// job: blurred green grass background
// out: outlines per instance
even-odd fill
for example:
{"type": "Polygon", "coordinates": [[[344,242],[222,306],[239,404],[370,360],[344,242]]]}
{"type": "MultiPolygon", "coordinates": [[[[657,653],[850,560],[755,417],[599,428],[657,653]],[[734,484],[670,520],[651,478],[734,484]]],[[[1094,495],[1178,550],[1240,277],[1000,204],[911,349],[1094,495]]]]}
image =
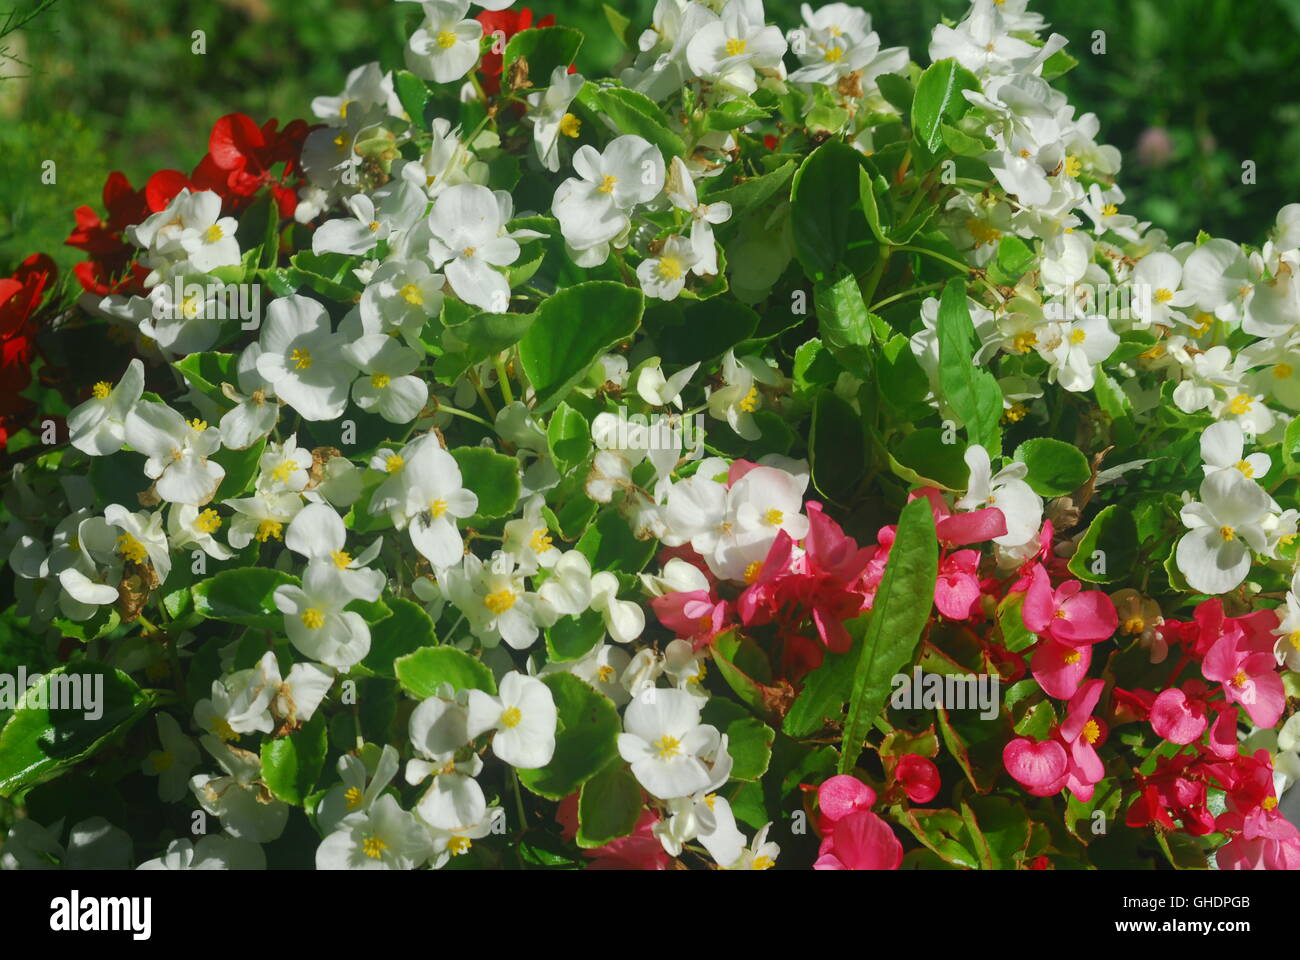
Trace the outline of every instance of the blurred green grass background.
{"type": "MultiPolygon", "coordinates": [[[[97,204],[106,172],[119,168],[137,185],[158,168],[190,169],[204,153],[210,124],[226,112],[243,111],[258,121],[306,116],[312,96],[336,93],[349,69],[373,59],[398,67],[405,37],[419,16],[419,5],[378,0],[59,0],[23,30],[4,39],[0,86],[0,268],[7,270],[30,251],[45,250],[66,266],[80,257],[63,245],[77,204],[97,204]],[[51,158],[57,165],[57,183],[41,184],[41,163],[51,158]],[[192,53],[194,30],[205,33],[206,54],[192,53]]],[[[1293,80],[1300,63],[1300,0],[1039,0],[1031,5],[1067,38],[1080,66],[1058,83],[1081,112],[1096,112],[1102,121],[1102,139],[1122,149],[1128,210],[1167,229],[1172,240],[1190,238],[1200,228],[1239,240],[1260,240],[1280,205],[1300,199],[1300,85],[1293,80]],[[1257,184],[1241,184],[1241,164],[1248,159],[1257,165],[1257,184]],[[1106,55],[1091,54],[1093,32],[1105,31],[1106,55]]],[[[922,64],[933,24],[963,15],[967,0],[865,0],[885,45],[906,45],[922,64]]],[[[519,0],[539,17],[548,13],[588,34],[578,65],[587,75],[607,72],[624,54],[607,25],[600,0],[519,0]]],[[[767,0],[768,18],[788,29],[799,23],[798,0],[767,0]]],[[[637,27],[648,25],[654,0],[613,0],[637,27]]],[[[9,0],[20,14],[43,0],[9,0]]]]}

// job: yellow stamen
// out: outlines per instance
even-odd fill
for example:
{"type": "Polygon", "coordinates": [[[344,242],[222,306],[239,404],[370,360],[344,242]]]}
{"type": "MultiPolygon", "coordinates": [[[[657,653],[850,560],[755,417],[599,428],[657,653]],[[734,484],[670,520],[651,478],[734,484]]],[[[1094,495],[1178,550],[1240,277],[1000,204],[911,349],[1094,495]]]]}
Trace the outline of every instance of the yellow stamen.
{"type": "Polygon", "coordinates": [[[454,836],[448,843],[448,852],[453,856],[458,856],[467,853],[472,846],[472,840],[464,836],[454,836]]]}
{"type": "Polygon", "coordinates": [[[214,508],[208,508],[201,512],[196,518],[194,522],[195,528],[204,533],[211,534],[221,527],[222,519],[214,508]]]}
{"type": "Polygon", "coordinates": [[[194,418],[187,422],[191,428],[197,432],[203,432],[208,429],[208,425],[206,421],[198,418],[194,418]]]}
{"type": "Polygon", "coordinates": [[[392,474],[401,470],[404,465],[404,458],[396,454],[392,454],[385,459],[385,469],[387,473],[392,474]]]}
{"type": "Polygon", "coordinates": [[[390,381],[389,375],[380,372],[376,372],[371,375],[370,381],[372,386],[376,389],[384,389],[389,385],[390,381]]]}
{"type": "Polygon", "coordinates": [[[256,534],[256,539],[260,542],[265,542],[269,539],[282,539],[282,524],[278,521],[271,519],[264,519],[259,524],[256,534]]]}
{"type": "Polygon", "coordinates": [[[93,396],[97,399],[107,399],[111,392],[112,388],[111,384],[105,381],[100,381],[95,384],[92,389],[93,396]]]}
{"type": "Polygon", "coordinates": [[[512,729],[518,725],[522,719],[522,714],[518,707],[512,706],[502,712],[499,721],[499,725],[503,728],[508,729],[512,729]]]}
{"type": "Polygon", "coordinates": [[[784,515],[781,510],[775,508],[771,508],[764,513],[763,518],[765,523],[774,526],[779,526],[783,521],[784,515]]]}
{"type": "Polygon", "coordinates": [[[752,865],[752,869],[757,870],[766,870],[772,868],[776,862],[772,858],[765,855],[754,858],[752,865]]]}
{"type": "Polygon", "coordinates": [[[681,278],[684,272],[681,261],[676,257],[665,255],[660,258],[657,268],[657,272],[662,280],[675,280],[681,278]]]}
{"type": "Polygon", "coordinates": [[[131,533],[125,533],[117,538],[118,550],[121,555],[131,562],[141,564],[148,558],[147,550],[131,533]]]}
{"type": "Polygon", "coordinates": [[[725,50],[727,56],[737,56],[743,54],[747,48],[747,41],[739,38],[731,38],[726,41],[725,50]]]}
{"type": "Polygon", "coordinates": [[[240,734],[233,730],[233,729],[225,718],[217,716],[212,718],[209,724],[209,729],[220,739],[224,741],[236,741],[240,739],[240,734]]]}
{"type": "Polygon", "coordinates": [[[618,178],[611,175],[605,175],[600,186],[596,188],[600,193],[609,194],[613,192],[615,184],[618,182],[618,178]]]}
{"type": "Polygon", "coordinates": [[[348,789],[344,795],[345,802],[348,810],[355,810],[359,808],[363,802],[364,798],[363,792],[360,788],[353,786],[348,789]]]}
{"type": "Polygon", "coordinates": [[[212,243],[216,243],[224,238],[224,233],[222,229],[219,225],[215,223],[208,227],[204,234],[205,242],[212,243]]]}
{"type": "Polygon", "coordinates": [[[824,55],[825,61],[833,63],[841,60],[844,52],[842,47],[837,46],[831,46],[826,48],[824,55]]]}
{"type": "Polygon", "coordinates": [[[572,138],[576,138],[579,136],[582,120],[571,113],[566,113],[561,119],[559,128],[562,135],[572,138]]]}
{"type": "Polygon", "coordinates": [[[516,601],[516,594],[508,588],[503,589],[487,594],[483,599],[484,606],[493,614],[499,616],[512,608],[516,601]]]}
{"type": "Polygon", "coordinates": [[[1142,633],[1145,628],[1145,620],[1140,616],[1134,616],[1125,620],[1122,628],[1124,633],[1128,635],[1137,635],[1142,633]]]}
{"type": "Polygon", "coordinates": [[[536,553],[542,553],[547,551],[553,549],[553,540],[546,528],[539,528],[533,532],[530,538],[529,543],[530,548],[536,553]]]}
{"type": "Polygon", "coordinates": [[[1246,478],[1254,478],[1254,468],[1244,459],[1237,461],[1235,466],[1246,478]]]}
{"type": "Polygon", "coordinates": [[[746,566],[744,573],[744,579],[747,584],[753,584],[758,578],[762,569],[762,561],[754,561],[746,566]]]}
{"type": "Polygon", "coordinates": [[[1158,303],[1166,303],[1173,299],[1173,292],[1166,288],[1158,288],[1154,294],[1154,300],[1158,303]]]}
{"type": "Polygon", "coordinates": [[[1272,375],[1278,379],[1285,379],[1290,377],[1293,372],[1293,367],[1289,364],[1285,362],[1280,362],[1272,368],[1272,375]]]}
{"type": "Polygon", "coordinates": [[[1072,156],[1068,156],[1065,161],[1064,166],[1064,171],[1066,175],[1072,178],[1077,178],[1082,171],[1082,162],[1076,157],[1072,156]]]}
{"type": "Polygon", "coordinates": [[[352,562],[352,557],[345,551],[341,550],[337,550],[330,553],[332,560],[337,568],[342,569],[347,568],[352,562]]]}
{"type": "Polygon", "coordinates": [[[1113,204],[1106,204],[1101,210],[1101,214],[1103,218],[1108,218],[1117,215],[1118,211],[1117,205],[1113,204]]]}
{"type": "Polygon", "coordinates": [[[758,409],[759,403],[759,395],[756,386],[752,386],[746,394],[740,401],[738,405],[741,411],[748,413],[753,413],[758,409]]]}
{"type": "Polygon", "coordinates": [[[441,517],[447,512],[448,505],[444,499],[435,499],[430,502],[428,509],[428,513],[433,520],[441,517]]]}
{"type": "Polygon", "coordinates": [[[1245,414],[1251,410],[1253,403],[1252,398],[1244,394],[1239,394],[1233,398],[1229,405],[1229,411],[1234,415],[1240,416],[1245,414]]]}
{"type": "Polygon", "coordinates": [[[457,40],[456,34],[450,31],[445,30],[438,32],[437,39],[438,46],[444,49],[448,49],[452,47],[456,44],[457,40]]]}
{"type": "Polygon", "coordinates": [[[388,848],[386,842],[380,838],[374,835],[362,839],[362,849],[366,856],[372,859],[380,859],[384,851],[388,848]]]}
{"type": "Polygon", "coordinates": [[[1036,333],[1031,331],[1027,331],[1015,335],[1012,340],[1012,346],[1014,351],[1021,354],[1026,353],[1032,348],[1037,345],[1038,339],[1036,333]]]}
{"type": "Polygon", "coordinates": [[[303,611],[300,618],[303,624],[309,629],[315,630],[322,628],[325,622],[325,617],[322,611],[313,607],[303,611]]]}
{"type": "Polygon", "coordinates": [[[300,467],[297,461],[290,459],[286,459],[276,466],[272,471],[272,478],[276,481],[282,483],[288,483],[291,477],[300,467]]]}
{"type": "Polygon", "coordinates": [[[1090,718],[1085,724],[1082,731],[1082,735],[1089,744],[1095,744],[1100,737],[1100,728],[1095,719],[1090,718]]]}
{"type": "Polygon", "coordinates": [[[1220,527],[1219,533],[1222,539],[1226,542],[1230,542],[1235,540],[1236,536],[1234,527],[1225,525],[1220,527]]]}
{"type": "Polygon", "coordinates": [[[312,364],[312,357],[308,350],[300,348],[296,348],[291,351],[290,359],[295,369],[304,370],[309,369],[312,364]]]}
{"type": "Polygon", "coordinates": [[[399,295],[407,302],[416,306],[424,306],[425,300],[422,292],[417,285],[412,283],[404,285],[399,291],[399,295]]]}
{"type": "Polygon", "coordinates": [[[1079,345],[1085,342],[1087,338],[1086,332],[1082,329],[1077,328],[1071,332],[1069,339],[1072,345],[1079,345]]]}
{"type": "Polygon", "coordinates": [[[599,681],[603,683],[608,683],[613,680],[615,673],[614,669],[608,665],[600,665],[596,671],[596,676],[599,681]]]}
{"type": "Polygon", "coordinates": [[[680,753],[680,741],[676,738],[670,735],[665,735],[652,742],[651,746],[655,748],[658,757],[665,760],[674,757],[680,753]]]}

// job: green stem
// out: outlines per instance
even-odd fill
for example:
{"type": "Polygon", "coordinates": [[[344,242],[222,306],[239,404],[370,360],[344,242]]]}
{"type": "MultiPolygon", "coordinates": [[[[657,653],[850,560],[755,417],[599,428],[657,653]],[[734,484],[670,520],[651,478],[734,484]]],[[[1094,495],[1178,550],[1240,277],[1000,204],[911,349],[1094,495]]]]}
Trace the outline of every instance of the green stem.
{"type": "Polygon", "coordinates": [[[516,803],[516,807],[521,831],[526,831],[527,827],[526,817],[526,813],[523,801],[521,789],[516,770],[512,766],[511,771],[511,779],[516,803]]]}
{"type": "Polygon", "coordinates": [[[449,414],[463,418],[482,425],[490,429],[495,430],[494,424],[475,414],[458,408],[443,404],[439,404],[437,408],[437,412],[445,412],[449,414]]]}
{"type": "Polygon", "coordinates": [[[870,308],[870,312],[877,313],[880,308],[911,295],[937,290],[942,287],[942,283],[933,283],[918,287],[909,289],[890,296],[874,304],[870,308]]]}
{"type": "Polygon", "coordinates": [[[494,368],[497,374],[501,393],[505,404],[510,406],[514,401],[514,396],[509,381],[506,365],[500,353],[494,358],[494,368]]]}

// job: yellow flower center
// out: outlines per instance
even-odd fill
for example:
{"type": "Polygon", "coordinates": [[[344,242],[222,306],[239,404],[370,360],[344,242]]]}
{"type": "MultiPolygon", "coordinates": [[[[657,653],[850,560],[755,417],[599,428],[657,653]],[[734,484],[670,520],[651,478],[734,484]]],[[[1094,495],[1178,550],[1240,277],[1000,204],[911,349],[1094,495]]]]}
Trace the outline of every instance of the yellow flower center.
{"type": "Polygon", "coordinates": [[[403,286],[399,291],[399,295],[407,302],[412,305],[419,306],[423,306],[425,302],[424,296],[421,290],[416,284],[411,283],[403,286]]]}
{"type": "Polygon", "coordinates": [[[376,372],[371,375],[370,381],[372,386],[376,389],[384,389],[389,385],[390,381],[389,375],[380,372],[376,372]]]}
{"type": "Polygon", "coordinates": [[[295,369],[304,370],[309,369],[312,364],[312,357],[308,350],[300,348],[296,348],[291,351],[290,359],[295,369]]]}
{"type": "Polygon", "coordinates": [[[744,573],[744,579],[747,584],[753,584],[758,578],[762,569],[762,561],[754,561],[746,566],[744,573]]]}
{"type": "Polygon", "coordinates": [[[1023,419],[1028,414],[1028,409],[1022,402],[1014,402],[1003,414],[1004,419],[1008,422],[1015,423],[1023,419]]]}
{"type": "Polygon", "coordinates": [[[484,595],[483,602],[484,606],[494,615],[500,615],[511,609],[516,601],[516,594],[508,588],[503,589],[484,595]]]}
{"type": "Polygon", "coordinates": [[[375,233],[379,231],[381,226],[381,222],[374,220],[367,225],[370,232],[375,233]]]}
{"type": "Polygon", "coordinates": [[[1231,681],[1232,685],[1238,688],[1242,688],[1249,682],[1249,678],[1243,670],[1239,670],[1234,676],[1231,681]]]}
{"type": "Polygon", "coordinates": [[[566,112],[560,122],[559,128],[562,135],[572,138],[578,138],[581,126],[581,119],[571,113],[566,112]]]}
{"type": "Polygon", "coordinates": [[[344,795],[346,805],[348,810],[355,810],[359,808],[363,802],[364,796],[363,792],[360,788],[353,786],[348,789],[344,795]]]}
{"type": "Polygon", "coordinates": [[[774,859],[765,855],[760,855],[753,860],[752,869],[757,870],[766,870],[772,868],[775,863],[774,859]]]}
{"type": "Polygon", "coordinates": [[[204,533],[211,534],[221,527],[222,519],[214,508],[208,508],[201,512],[196,518],[194,524],[195,528],[204,533]]]}
{"type": "Polygon", "coordinates": [[[92,391],[94,398],[103,400],[108,398],[112,389],[111,384],[105,381],[99,381],[92,387],[92,391]]]}
{"type": "Polygon", "coordinates": [[[729,38],[725,44],[725,51],[728,56],[737,56],[743,54],[747,48],[747,41],[739,38],[729,38]]]}
{"type": "Polygon", "coordinates": [[[1013,349],[1017,353],[1027,353],[1032,347],[1036,346],[1038,339],[1035,332],[1030,331],[1020,333],[1014,336],[1012,342],[1013,349]]]}
{"type": "Polygon", "coordinates": [[[1072,345],[1079,345],[1085,342],[1087,338],[1086,332],[1082,329],[1077,328],[1072,331],[1069,337],[1069,340],[1072,345]]]}
{"type": "Polygon", "coordinates": [[[216,243],[224,238],[224,233],[222,229],[219,225],[214,223],[205,231],[204,236],[207,243],[216,243]]]}
{"type": "Polygon", "coordinates": [[[784,516],[782,511],[775,508],[771,508],[764,513],[763,518],[764,522],[772,526],[778,526],[783,522],[784,516]]]}
{"type": "Polygon", "coordinates": [[[287,483],[296,470],[298,470],[300,466],[296,460],[290,459],[286,459],[277,465],[272,471],[272,478],[276,481],[282,483],[287,483]]]}
{"type": "Polygon", "coordinates": [[[1226,542],[1230,542],[1236,539],[1235,528],[1225,525],[1220,527],[1219,531],[1222,539],[1226,542]]]}
{"type": "Polygon", "coordinates": [[[522,714],[518,707],[511,706],[502,712],[499,721],[499,725],[503,728],[508,729],[512,729],[520,723],[522,719],[522,714]]]}
{"type": "Polygon", "coordinates": [[[1229,405],[1229,411],[1234,415],[1243,415],[1251,410],[1253,403],[1252,398],[1244,394],[1239,394],[1233,398],[1229,405]]]}
{"type": "Polygon", "coordinates": [[[362,849],[366,856],[372,859],[380,859],[384,851],[388,848],[386,842],[377,836],[372,835],[367,837],[362,840],[362,849]]]}
{"type": "Polygon", "coordinates": [[[660,258],[657,268],[657,272],[660,278],[666,280],[675,280],[681,278],[684,272],[681,261],[677,257],[666,255],[660,258]]]}
{"type": "Polygon", "coordinates": [[[1082,731],[1083,736],[1089,744],[1095,744],[1100,737],[1100,728],[1095,719],[1090,718],[1085,724],[1082,731]]]}
{"type": "Polygon", "coordinates": [[[1071,652],[1065,655],[1062,659],[1064,664],[1072,665],[1080,661],[1082,655],[1076,650],[1072,650],[1071,652]]]}
{"type": "Polygon", "coordinates": [[[1278,802],[1276,797],[1270,796],[1263,799],[1260,804],[1263,809],[1267,811],[1271,811],[1276,807],[1278,802]]]}
{"type": "Polygon", "coordinates": [[[438,46],[444,49],[448,49],[454,46],[457,40],[456,34],[450,31],[445,30],[438,32],[437,39],[438,46]]]}
{"type": "Polygon", "coordinates": [[[608,683],[613,680],[615,673],[614,669],[608,665],[600,665],[596,671],[596,676],[599,681],[603,683],[608,683]]]}
{"type": "Polygon", "coordinates": [[[1066,175],[1072,178],[1077,178],[1082,170],[1082,163],[1077,157],[1069,156],[1065,159],[1064,168],[1066,175]]]}
{"type": "Polygon", "coordinates": [[[453,856],[458,856],[467,853],[472,846],[472,840],[464,836],[455,836],[448,842],[448,852],[453,856]]]}
{"type": "Polygon", "coordinates": [[[196,417],[188,421],[188,425],[197,432],[205,432],[208,428],[208,423],[205,421],[196,417]]]}
{"type": "Polygon", "coordinates": [[[1154,294],[1154,298],[1157,303],[1166,303],[1173,299],[1173,292],[1166,288],[1158,288],[1154,294]]]}
{"type": "Polygon", "coordinates": [[[1246,478],[1254,478],[1254,468],[1244,459],[1237,461],[1235,466],[1246,478]]]}
{"type": "Polygon", "coordinates": [[[553,540],[546,528],[539,528],[532,533],[529,542],[530,548],[536,553],[542,553],[547,551],[553,549],[553,540]]]}
{"type": "Polygon", "coordinates": [[[226,719],[218,716],[219,717],[213,717],[209,724],[209,729],[220,739],[224,741],[236,741],[240,739],[240,734],[234,731],[226,719]]]}
{"type": "Polygon", "coordinates": [[[116,541],[119,553],[129,561],[138,564],[143,563],[147,557],[147,550],[131,533],[125,533],[118,537],[116,541]]]}
{"type": "Polygon", "coordinates": [[[1294,649],[1300,651],[1300,629],[1289,634],[1287,638],[1294,649]]]}
{"type": "Polygon", "coordinates": [[[1112,204],[1106,204],[1101,210],[1101,214],[1103,218],[1107,218],[1115,216],[1118,212],[1118,208],[1116,204],[1110,203],[1112,204]]]}
{"type": "Polygon", "coordinates": [[[618,182],[618,178],[611,175],[605,175],[602,180],[601,186],[597,187],[598,192],[609,194],[613,192],[615,184],[618,182]]]}
{"type": "Polygon", "coordinates": [[[202,311],[202,301],[196,297],[187,297],[182,300],[181,307],[181,314],[186,319],[193,319],[199,316],[202,311]]]}
{"type": "Polygon", "coordinates": [[[259,524],[256,534],[256,539],[260,542],[265,542],[269,539],[282,539],[282,524],[278,521],[270,519],[264,519],[259,524]]]}
{"type": "Polygon", "coordinates": [[[826,48],[824,56],[825,61],[833,63],[840,61],[843,56],[843,48],[836,46],[830,46],[826,48]]]}
{"type": "Polygon", "coordinates": [[[1123,627],[1123,631],[1129,635],[1137,635],[1143,632],[1145,628],[1145,620],[1140,616],[1134,616],[1125,620],[1123,627]]]}
{"type": "Polygon", "coordinates": [[[325,617],[322,611],[315,607],[306,609],[301,615],[301,622],[309,629],[315,630],[322,628],[325,622],[325,617]]]}
{"type": "Polygon", "coordinates": [[[404,465],[404,458],[396,454],[392,454],[387,457],[385,461],[385,469],[387,473],[392,474],[401,470],[404,465]]]}
{"type": "Polygon", "coordinates": [[[986,222],[972,217],[966,221],[965,226],[967,230],[976,241],[976,246],[997,241],[1002,236],[1001,231],[994,228],[986,222]]]}
{"type": "Polygon", "coordinates": [[[345,551],[341,550],[337,550],[330,553],[332,560],[337,568],[344,569],[348,567],[352,562],[352,557],[345,551]]]}
{"type": "Polygon", "coordinates": [[[429,505],[428,512],[432,519],[436,519],[441,517],[447,512],[448,506],[445,500],[439,498],[431,501],[429,505]]]}
{"type": "Polygon", "coordinates": [[[666,734],[656,740],[651,744],[655,749],[658,757],[665,760],[674,757],[680,753],[680,742],[677,738],[666,734]]]}
{"type": "Polygon", "coordinates": [[[747,413],[753,413],[758,409],[759,403],[759,396],[757,388],[752,385],[746,394],[740,401],[738,405],[740,410],[747,413]]]}

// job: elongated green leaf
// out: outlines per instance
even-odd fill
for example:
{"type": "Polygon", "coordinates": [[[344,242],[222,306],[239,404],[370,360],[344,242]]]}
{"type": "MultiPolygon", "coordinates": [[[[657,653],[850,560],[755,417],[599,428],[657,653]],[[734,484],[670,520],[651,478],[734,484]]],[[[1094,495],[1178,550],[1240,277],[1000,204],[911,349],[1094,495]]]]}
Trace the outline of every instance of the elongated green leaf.
{"type": "Polygon", "coordinates": [[[915,136],[931,153],[935,153],[943,144],[941,125],[944,121],[954,123],[962,117],[971,105],[962,94],[963,89],[979,90],[979,84],[975,76],[952,59],[936,61],[923,73],[917,85],[912,108],[913,131],[915,136]]]}
{"type": "Polygon", "coordinates": [[[843,736],[839,773],[851,773],[871,725],[883,709],[891,691],[891,681],[912,659],[930,614],[938,564],[938,546],[930,503],[922,497],[905,506],[900,516],[896,535],[863,639],[863,651],[858,662],[843,736]]]}
{"type": "Polygon", "coordinates": [[[952,410],[965,424],[970,442],[983,445],[992,457],[998,455],[1001,448],[1000,429],[999,425],[1002,413],[1002,393],[995,377],[989,371],[976,366],[974,359],[975,332],[966,298],[965,282],[951,279],[945,287],[941,298],[937,326],[939,345],[939,376],[941,389],[952,410]]]}

